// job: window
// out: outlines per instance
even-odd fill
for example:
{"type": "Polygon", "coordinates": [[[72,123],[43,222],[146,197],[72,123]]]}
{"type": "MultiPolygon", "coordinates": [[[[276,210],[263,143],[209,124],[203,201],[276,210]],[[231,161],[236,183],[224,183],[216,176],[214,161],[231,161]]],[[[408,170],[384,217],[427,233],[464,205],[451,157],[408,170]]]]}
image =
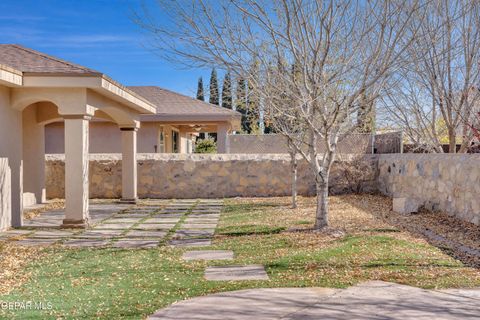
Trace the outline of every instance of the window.
{"type": "Polygon", "coordinates": [[[162,125],[159,130],[158,145],[158,150],[155,152],[161,153],[165,153],[165,140],[164,129],[162,125]]]}
{"type": "Polygon", "coordinates": [[[179,137],[179,133],[176,131],[172,130],[172,153],[177,153],[179,152],[178,148],[179,144],[178,141],[179,137]]]}

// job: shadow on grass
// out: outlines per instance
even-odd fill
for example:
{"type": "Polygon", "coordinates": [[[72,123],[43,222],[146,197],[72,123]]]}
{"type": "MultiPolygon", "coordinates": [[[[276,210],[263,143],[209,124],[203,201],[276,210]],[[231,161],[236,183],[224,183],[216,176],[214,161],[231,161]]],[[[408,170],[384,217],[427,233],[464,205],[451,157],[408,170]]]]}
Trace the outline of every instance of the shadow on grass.
{"type": "Polygon", "coordinates": [[[218,229],[217,234],[225,236],[239,236],[256,235],[260,235],[277,234],[285,230],[285,227],[272,227],[265,225],[243,225],[239,226],[231,226],[225,227],[218,229]]]}

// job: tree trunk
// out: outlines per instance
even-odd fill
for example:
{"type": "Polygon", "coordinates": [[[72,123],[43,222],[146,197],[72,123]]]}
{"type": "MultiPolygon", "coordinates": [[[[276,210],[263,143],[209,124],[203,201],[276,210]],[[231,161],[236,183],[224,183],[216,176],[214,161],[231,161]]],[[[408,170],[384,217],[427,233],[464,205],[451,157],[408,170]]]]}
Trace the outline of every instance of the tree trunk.
{"type": "Polygon", "coordinates": [[[292,208],[297,208],[297,169],[298,165],[297,161],[296,156],[295,154],[291,154],[291,175],[292,182],[291,180],[292,186],[291,184],[292,200],[292,208]]]}
{"type": "Polygon", "coordinates": [[[449,147],[449,153],[456,153],[456,133],[454,129],[450,129],[449,127],[448,131],[449,147]]]}
{"type": "Polygon", "coordinates": [[[322,182],[316,182],[317,196],[316,218],[315,223],[314,229],[319,230],[329,226],[328,225],[328,183],[322,182]]]}

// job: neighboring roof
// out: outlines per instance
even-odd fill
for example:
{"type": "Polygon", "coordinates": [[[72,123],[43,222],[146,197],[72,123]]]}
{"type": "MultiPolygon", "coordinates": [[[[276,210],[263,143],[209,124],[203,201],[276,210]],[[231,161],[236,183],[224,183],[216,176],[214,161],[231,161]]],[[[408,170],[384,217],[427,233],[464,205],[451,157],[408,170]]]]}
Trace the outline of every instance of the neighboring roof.
{"type": "MultiPolygon", "coordinates": [[[[241,117],[241,114],[235,111],[218,106],[165,89],[155,86],[129,86],[128,88],[152,102],[157,107],[157,116],[168,116],[168,120],[173,120],[174,116],[180,120],[184,119],[187,120],[194,118],[200,120],[220,120],[220,118],[227,120],[233,118],[241,117]]],[[[142,116],[145,120],[152,119],[163,120],[153,115],[142,116]]]]}
{"type": "Polygon", "coordinates": [[[0,64],[8,66],[24,73],[49,74],[60,74],[83,75],[101,75],[101,73],[88,68],[65,61],[19,45],[11,44],[0,44],[0,64]]]}

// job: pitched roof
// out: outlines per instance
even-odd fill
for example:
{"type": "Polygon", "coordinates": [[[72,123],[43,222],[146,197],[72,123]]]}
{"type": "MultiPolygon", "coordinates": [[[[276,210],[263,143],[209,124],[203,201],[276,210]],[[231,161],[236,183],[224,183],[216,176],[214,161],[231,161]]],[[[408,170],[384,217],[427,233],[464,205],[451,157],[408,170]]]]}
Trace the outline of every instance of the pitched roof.
{"type": "Polygon", "coordinates": [[[202,116],[215,115],[229,117],[236,117],[241,116],[241,114],[233,110],[218,106],[196,99],[156,86],[128,86],[129,89],[142,96],[154,104],[157,108],[157,115],[176,115],[180,116],[184,115],[195,116],[195,115],[202,116]]]}
{"type": "Polygon", "coordinates": [[[101,75],[101,73],[91,69],[53,57],[37,51],[14,44],[0,44],[0,64],[1,64],[25,73],[48,74],[61,74],[84,75],[101,75]]]}

